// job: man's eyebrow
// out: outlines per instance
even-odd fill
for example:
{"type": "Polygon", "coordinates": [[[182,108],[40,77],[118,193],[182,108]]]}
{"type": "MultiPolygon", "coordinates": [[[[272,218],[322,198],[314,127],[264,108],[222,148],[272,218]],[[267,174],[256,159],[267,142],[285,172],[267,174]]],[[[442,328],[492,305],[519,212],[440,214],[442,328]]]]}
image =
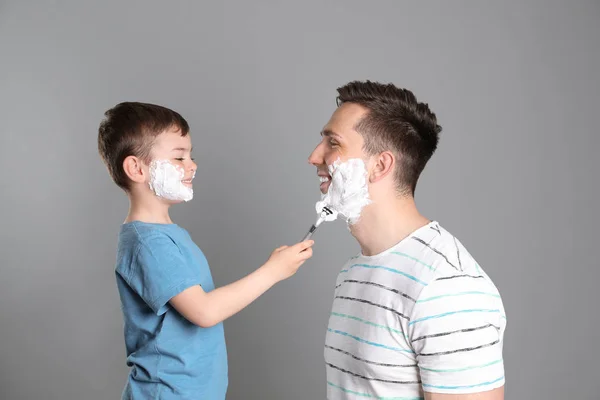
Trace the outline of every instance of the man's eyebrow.
{"type": "Polygon", "coordinates": [[[335,137],[340,138],[342,137],[333,131],[329,129],[325,129],[321,132],[321,136],[324,137],[335,137]]]}

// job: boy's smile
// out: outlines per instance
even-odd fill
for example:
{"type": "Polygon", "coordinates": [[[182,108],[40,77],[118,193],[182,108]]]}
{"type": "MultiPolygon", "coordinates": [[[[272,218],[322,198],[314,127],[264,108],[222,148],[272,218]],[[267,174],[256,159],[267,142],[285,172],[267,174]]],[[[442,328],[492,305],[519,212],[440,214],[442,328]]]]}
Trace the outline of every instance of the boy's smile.
{"type": "Polygon", "coordinates": [[[190,135],[181,136],[181,131],[177,128],[166,131],[157,136],[151,150],[151,160],[167,160],[177,168],[183,170],[184,176],[180,183],[187,187],[192,188],[193,184],[193,180],[197,169],[197,165],[191,155],[193,149],[192,146],[190,135]]]}

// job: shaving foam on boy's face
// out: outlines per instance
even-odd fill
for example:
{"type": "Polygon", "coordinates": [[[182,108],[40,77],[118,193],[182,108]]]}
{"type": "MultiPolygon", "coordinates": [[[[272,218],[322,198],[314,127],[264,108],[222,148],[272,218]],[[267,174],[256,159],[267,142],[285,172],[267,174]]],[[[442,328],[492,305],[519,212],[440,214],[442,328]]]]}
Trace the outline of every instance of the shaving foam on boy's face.
{"type": "Polygon", "coordinates": [[[337,213],[341,214],[347,221],[351,225],[357,223],[364,207],[372,202],[369,197],[368,184],[368,174],[364,161],[359,158],[353,158],[343,162],[338,158],[334,163],[328,166],[328,170],[331,177],[331,182],[327,192],[321,196],[321,200],[316,205],[317,213],[321,213],[324,206],[328,206],[338,212],[326,217],[327,222],[337,218],[337,213]]]}
{"type": "Polygon", "coordinates": [[[181,166],[175,165],[168,160],[153,160],[150,165],[149,170],[150,176],[149,185],[151,190],[159,197],[173,201],[190,201],[193,197],[193,190],[191,186],[191,182],[195,175],[195,170],[192,177],[185,181],[185,171],[181,166]]]}

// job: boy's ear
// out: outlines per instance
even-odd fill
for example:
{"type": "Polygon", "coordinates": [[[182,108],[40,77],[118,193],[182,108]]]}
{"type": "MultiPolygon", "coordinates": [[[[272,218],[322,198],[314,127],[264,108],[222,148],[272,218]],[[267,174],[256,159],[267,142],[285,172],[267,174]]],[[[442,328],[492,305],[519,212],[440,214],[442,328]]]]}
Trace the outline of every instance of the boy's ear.
{"type": "Polygon", "coordinates": [[[147,174],[144,169],[144,165],[142,161],[137,157],[132,155],[125,158],[123,162],[123,169],[128,178],[134,182],[139,183],[145,183],[147,174]]]}

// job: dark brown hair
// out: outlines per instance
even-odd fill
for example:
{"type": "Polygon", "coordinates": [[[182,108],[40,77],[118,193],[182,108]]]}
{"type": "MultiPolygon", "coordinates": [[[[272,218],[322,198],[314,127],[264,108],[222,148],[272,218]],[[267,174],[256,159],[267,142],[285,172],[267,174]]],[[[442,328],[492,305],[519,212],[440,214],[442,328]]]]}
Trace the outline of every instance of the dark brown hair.
{"type": "Polygon", "coordinates": [[[123,102],[105,112],[105,118],[99,126],[98,139],[98,150],[112,178],[117,185],[128,192],[129,187],[129,181],[123,169],[123,163],[126,157],[133,155],[140,158],[146,163],[150,162],[150,151],[156,137],[168,129],[178,128],[183,136],[187,135],[189,131],[189,126],[186,120],[177,112],[158,105],[135,102],[123,102]]]}
{"type": "Polygon", "coordinates": [[[392,84],[384,84],[368,81],[361,82],[353,81],[337,89],[338,93],[337,101],[338,107],[344,103],[356,103],[370,110],[354,128],[364,137],[364,149],[369,155],[374,155],[384,151],[393,151],[397,161],[395,175],[399,191],[404,194],[414,195],[417,181],[426,164],[436,149],[442,128],[437,123],[436,117],[427,104],[418,102],[414,94],[410,90],[398,88],[392,84]]]}

